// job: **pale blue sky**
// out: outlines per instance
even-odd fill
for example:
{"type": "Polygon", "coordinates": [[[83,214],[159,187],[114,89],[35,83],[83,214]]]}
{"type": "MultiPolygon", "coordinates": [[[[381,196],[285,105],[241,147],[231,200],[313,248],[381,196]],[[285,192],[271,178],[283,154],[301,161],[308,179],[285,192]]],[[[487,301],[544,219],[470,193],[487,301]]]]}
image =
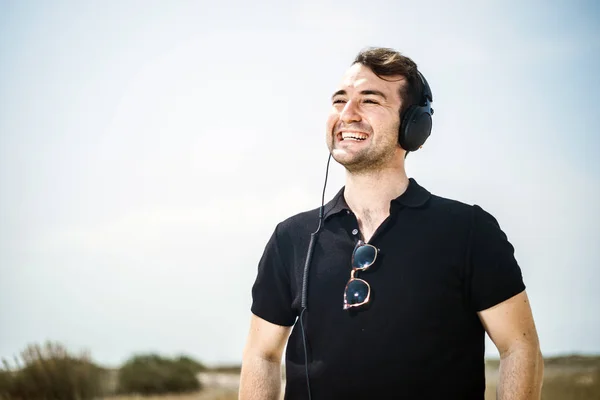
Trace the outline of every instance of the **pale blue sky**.
{"type": "MultiPolygon", "coordinates": [[[[286,4],[282,2],[122,1],[0,1],[0,357],[11,357],[28,343],[57,339],[75,350],[88,347],[97,361],[115,366],[136,351],[185,352],[209,363],[239,362],[249,320],[250,290],[262,250],[276,223],[290,215],[319,205],[326,157],[324,129],[330,94],[359,49],[373,45],[395,47],[415,60],[433,88],[435,113],[433,134],[424,148],[407,159],[407,172],[433,193],[480,205],[496,216],[514,246],[527,284],[545,355],[600,351],[600,161],[599,116],[593,99],[600,90],[600,7],[593,2],[553,1],[431,1],[417,5],[412,1],[308,1],[286,4]]],[[[343,183],[343,168],[333,163],[327,194],[330,198],[343,183]]],[[[488,355],[497,354],[488,342],[488,355]]]]}

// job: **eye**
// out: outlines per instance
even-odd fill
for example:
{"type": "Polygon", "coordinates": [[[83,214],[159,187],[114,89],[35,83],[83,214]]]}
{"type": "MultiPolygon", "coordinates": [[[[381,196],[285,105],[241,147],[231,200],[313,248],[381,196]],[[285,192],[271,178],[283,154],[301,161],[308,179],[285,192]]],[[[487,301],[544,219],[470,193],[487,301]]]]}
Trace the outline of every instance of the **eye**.
{"type": "Polygon", "coordinates": [[[338,104],[343,103],[346,101],[342,99],[335,99],[334,101],[333,99],[333,104],[338,104]]]}
{"type": "Polygon", "coordinates": [[[366,99],[365,98],[364,103],[373,104],[379,104],[376,100],[370,99],[366,99]]]}

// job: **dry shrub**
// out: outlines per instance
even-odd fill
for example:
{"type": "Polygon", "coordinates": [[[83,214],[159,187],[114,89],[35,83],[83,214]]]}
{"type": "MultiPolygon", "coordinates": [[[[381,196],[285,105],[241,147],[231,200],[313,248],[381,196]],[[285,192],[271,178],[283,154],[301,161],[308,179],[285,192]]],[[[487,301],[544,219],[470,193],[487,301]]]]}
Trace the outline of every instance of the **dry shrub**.
{"type": "Polygon", "coordinates": [[[101,394],[101,379],[103,371],[92,363],[88,353],[84,352],[78,355],[70,354],[62,344],[47,342],[44,346],[36,345],[29,345],[20,355],[20,359],[15,357],[15,365],[13,368],[3,359],[4,368],[0,374],[0,398],[15,400],[91,400],[101,394]]]}
{"type": "Polygon", "coordinates": [[[205,368],[200,364],[187,357],[181,357],[177,359],[172,359],[153,354],[148,355],[137,355],[128,360],[119,370],[118,385],[120,394],[138,394],[145,395],[183,393],[200,390],[201,386],[200,382],[197,377],[197,373],[205,368]]]}
{"type": "Polygon", "coordinates": [[[11,392],[12,384],[12,374],[7,363],[3,359],[4,369],[0,369],[0,400],[8,400],[11,392]]]}

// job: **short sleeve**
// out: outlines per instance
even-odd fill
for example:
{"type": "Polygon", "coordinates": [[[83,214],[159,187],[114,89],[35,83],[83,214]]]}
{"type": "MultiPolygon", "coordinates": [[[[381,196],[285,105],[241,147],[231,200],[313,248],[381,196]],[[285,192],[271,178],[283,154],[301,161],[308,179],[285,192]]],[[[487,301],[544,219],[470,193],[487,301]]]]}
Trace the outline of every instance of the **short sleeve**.
{"type": "Polygon", "coordinates": [[[469,267],[469,295],[472,308],[476,311],[481,311],[500,303],[523,291],[525,287],[520,266],[514,256],[514,248],[494,217],[479,206],[473,205],[472,212],[471,228],[467,262],[469,267]]]}
{"type": "Polygon", "coordinates": [[[259,262],[257,275],[252,288],[252,303],[251,310],[255,315],[275,324],[285,326],[291,326],[295,323],[296,316],[292,306],[292,300],[289,274],[287,267],[284,263],[280,250],[280,241],[277,227],[267,243],[262,256],[259,262]]]}

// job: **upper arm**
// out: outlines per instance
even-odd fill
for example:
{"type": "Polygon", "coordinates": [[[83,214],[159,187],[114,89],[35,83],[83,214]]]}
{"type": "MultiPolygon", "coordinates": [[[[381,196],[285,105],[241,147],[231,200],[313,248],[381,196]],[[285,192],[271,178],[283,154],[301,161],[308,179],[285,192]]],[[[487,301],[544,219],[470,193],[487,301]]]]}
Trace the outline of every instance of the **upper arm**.
{"type": "Polygon", "coordinates": [[[244,358],[251,357],[258,357],[264,360],[280,362],[282,354],[292,327],[296,319],[296,312],[292,305],[293,301],[292,284],[290,277],[290,258],[293,254],[289,250],[289,241],[286,235],[281,233],[281,224],[279,224],[274,231],[265,247],[263,254],[259,262],[257,274],[252,290],[252,299],[250,327],[244,352],[244,358]]]}
{"type": "Polygon", "coordinates": [[[469,297],[472,308],[476,311],[486,331],[502,356],[517,348],[539,348],[539,342],[529,301],[520,267],[514,255],[514,249],[507,236],[493,216],[478,206],[473,206],[471,237],[469,249],[469,297]]]}
{"type": "Polygon", "coordinates": [[[472,207],[471,232],[467,253],[467,277],[468,297],[471,308],[477,312],[488,309],[500,304],[525,290],[525,286],[520,267],[515,257],[514,248],[506,234],[501,228],[496,218],[478,206],[472,207]]]}
{"type": "Polygon", "coordinates": [[[284,348],[291,330],[291,326],[283,326],[271,323],[253,314],[251,316],[250,327],[244,352],[244,358],[251,356],[256,356],[266,360],[279,363],[281,361],[284,348]]]}
{"type": "Polygon", "coordinates": [[[260,316],[262,319],[281,326],[292,326],[297,318],[297,313],[293,306],[294,295],[293,290],[295,283],[290,279],[293,274],[292,267],[293,262],[292,258],[294,253],[289,250],[290,246],[289,240],[285,234],[280,234],[280,225],[278,225],[266,245],[262,256],[259,262],[256,278],[252,287],[252,297],[251,312],[256,316],[260,316]]]}
{"type": "Polygon", "coordinates": [[[487,333],[496,346],[501,356],[505,355],[516,349],[522,348],[535,349],[539,352],[539,341],[528,297],[525,290],[518,294],[496,305],[484,310],[478,312],[479,317],[487,333]]]}

